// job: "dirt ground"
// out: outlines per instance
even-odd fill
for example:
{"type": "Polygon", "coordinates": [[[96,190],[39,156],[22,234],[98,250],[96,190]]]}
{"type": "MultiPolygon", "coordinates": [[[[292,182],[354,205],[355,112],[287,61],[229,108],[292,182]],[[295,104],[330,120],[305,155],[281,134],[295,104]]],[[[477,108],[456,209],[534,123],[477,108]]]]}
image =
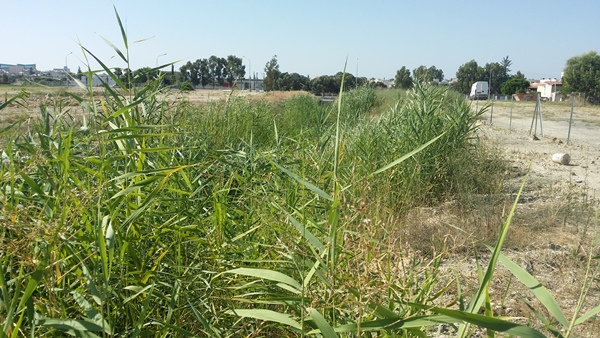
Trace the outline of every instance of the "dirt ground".
{"type": "Polygon", "coordinates": [[[579,103],[574,106],[572,124],[569,133],[569,125],[571,105],[565,102],[541,102],[542,118],[535,121],[534,116],[535,104],[530,102],[518,102],[513,105],[511,119],[511,104],[507,102],[496,102],[492,112],[491,107],[484,116],[482,131],[485,136],[497,142],[505,149],[508,159],[516,165],[530,164],[532,177],[542,177],[550,181],[557,180],[564,183],[575,184],[588,188],[591,195],[595,197],[600,188],[600,107],[596,107],[579,103]],[[552,161],[552,156],[557,153],[569,154],[571,159],[568,165],[558,164],[552,161]]]}
{"type": "MultiPolygon", "coordinates": [[[[584,284],[586,265],[593,253],[598,256],[598,247],[592,249],[591,244],[599,235],[598,218],[600,191],[600,107],[575,103],[569,138],[569,126],[571,103],[541,102],[542,122],[534,120],[535,102],[494,102],[494,108],[487,111],[481,118],[480,136],[498,145],[509,162],[512,190],[516,191],[523,179],[525,172],[530,171],[523,195],[518,204],[514,221],[509,233],[516,245],[507,245],[504,253],[538,280],[557,300],[569,321],[577,306],[577,302],[584,284]],[[570,155],[571,161],[566,165],[553,162],[552,157],[558,153],[570,155]]],[[[499,315],[521,317],[524,324],[534,317],[520,297],[532,302],[533,306],[549,318],[546,310],[534,300],[533,295],[500,264],[490,290],[494,311],[499,315]]],[[[457,272],[466,284],[477,285],[477,263],[473,257],[465,260],[450,260],[447,265],[457,272]]],[[[580,311],[580,316],[600,303],[600,290],[598,269],[592,270],[588,280],[591,286],[580,311]]],[[[596,337],[600,331],[600,320],[596,317],[574,331],[576,337],[596,337]]],[[[484,251],[480,257],[485,264],[490,255],[484,251]]],[[[436,337],[451,337],[443,334],[436,337]]]]}

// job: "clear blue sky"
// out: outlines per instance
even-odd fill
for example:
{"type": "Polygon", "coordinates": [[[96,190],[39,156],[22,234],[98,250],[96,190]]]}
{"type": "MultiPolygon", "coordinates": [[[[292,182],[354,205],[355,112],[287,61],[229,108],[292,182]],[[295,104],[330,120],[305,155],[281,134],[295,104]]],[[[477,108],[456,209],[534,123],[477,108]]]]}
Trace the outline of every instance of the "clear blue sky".
{"type": "Polygon", "coordinates": [[[101,0],[14,1],[0,0],[0,63],[35,63],[40,71],[63,67],[66,61],[72,71],[86,66],[78,41],[111,67],[125,67],[123,63],[101,37],[105,37],[121,49],[123,45],[113,9],[114,4],[129,32],[131,69],[155,65],[158,56],[161,64],[178,61],[176,69],[186,62],[215,55],[221,57],[232,55],[243,57],[244,66],[262,75],[265,64],[276,54],[281,71],[312,76],[331,75],[343,70],[344,62],[348,59],[347,71],[360,76],[391,79],[403,65],[411,70],[421,65],[441,67],[446,78],[454,77],[459,66],[473,59],[481,66],[488,62],[497,62],[508,55],[513,62],[511,71],[521,70],[528,78],[559,77],[567,59],[591,50],[600,51],[600,0],[568,1],[467,1],[459,0],[413,1],[387,0],[357,1],[353,0],[301,1],[273,0],[186,1],[176,0],[165,1],[101,0]]]}

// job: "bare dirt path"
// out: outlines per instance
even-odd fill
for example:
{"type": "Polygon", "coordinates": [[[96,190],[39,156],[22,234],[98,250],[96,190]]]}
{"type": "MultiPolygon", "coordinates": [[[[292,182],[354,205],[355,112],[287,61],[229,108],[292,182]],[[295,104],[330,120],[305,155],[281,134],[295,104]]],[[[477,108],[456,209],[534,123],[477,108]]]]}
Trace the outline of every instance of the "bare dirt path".
{"type": "Polygon", "coordinates": [[[482,134],[496,142],[505,150],[508,160],[519,166],[531,166],[531,175],[538,178],[575,185],[588,189],[591,196],[600,196],[600,162],[600,107],[584,106],[580,104],[575,106],[570,134],[569,143],[567,139],[569,134],[570,104],[560,103],[542,102],[542,111],[543,123],[539,122],[532,127],[535,104],[530,102],[515,102],[512,108],[512,120],[510,102],[503,102],[494,104],[493,115],[491,109],[483,116],[482,134]],[[570,155],[571,160],[569,165],[562,165],[551,161],[554,153],[565,153],[570,155]],[[492,121],[490,125],[490,116],[492,121]]]}
{"type": "MultiPolygon", "coordinates": [[[[581,315],[600,303],[600,287],[585,276],[586,265],[593,253],[599,250],[589,247],[599,233],[597,216],[600,196],[600,107],[579,104],[575,106],[569,141],[567,144],[571,103],[542,102],[543,136],[539,122],[536,128],[532,126],[535,104],[531,102],[514,102],[511,119],[511,102],[496,102],[492,113],[491,108],[481,117],[480,136],[494,143],[503,150],[512,172],[519,172],[508,181],[514,187],[519,185],[523,178],[522,173],[529,172],[523,199],[518,205],[509,233],[514,239],[505,246],[503,253],[525,269],[551,292],[568,318],[574,313],[582,289],[588,282],[591,286],[579,314],[581,315]],[[565,153],[571,155],[570,165],[562,165],[551,161],[554,153],[565,153]]],[[[524,324],[534,317],[520,298],[526,299],[537,309],[551,318],[526,287],[519,282],[500,264],[497,269],[490,291],[494,310],[498,314],[522,318],[524,324]]],[[[477,285],[476,262],[472,257],[465,260],[450,260],[464,283],[477,285]]],[[[600,329],[600,319],[596,318],[588,321],[573,332],[579,337],[596,337],[600,329]]],[[[489,252],[483,252],[484,262],[489,256],[489,252]]],[[[435,337],[453,337],[449,334],[435,337]]],[[[592,260],[592,267],[598,262],[592,260]]]]}

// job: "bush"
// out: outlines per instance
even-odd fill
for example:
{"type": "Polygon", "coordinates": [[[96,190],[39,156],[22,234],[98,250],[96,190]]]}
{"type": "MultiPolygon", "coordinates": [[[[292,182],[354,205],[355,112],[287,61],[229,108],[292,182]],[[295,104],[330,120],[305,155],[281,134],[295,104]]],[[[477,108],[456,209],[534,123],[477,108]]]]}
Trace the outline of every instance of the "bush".
{"type": "Polygon", "coordinates": [[[529,81],[522,77],[513,76],[508,80],[502,84],[501,88],[501,92],[506,95],[512,95],[516,93],[525,93],[530,85],[529,81]]]}
{"type": "Polygon", "coordinates": [[[348,151],[356,160],[355,168],[360,171],[362,176],[366,176],[441,135],[440,139],[416,155],[412,159],[392,168],[385,178],[375,179],[371,182],[373,194],[377,195],[386,192],[389,205],[398,207],[423,203],[435,203],[445,197],[456,193],[463,177],[468,175],[467,168],[462,172],[457,172],[461,167],[457,160],[468,162],[476,145],[474,141],[478,118],[484,111],[483,107],[479,112],[472,113],[469,105],[462,97],[444,87],[416,84],[414,88],[408,91],[405,99],[398,101],[394,107],[377,122],[358,124],[348,142],[348,151]]]}
{"type": "Polygon", "coordinates": [[[182,82],[179,87],[180,90],[185,92],[188,91],[193,91],[194,89],[194,88],[193,84],[189,81],[184,81],[186,82],[182,82]]]}

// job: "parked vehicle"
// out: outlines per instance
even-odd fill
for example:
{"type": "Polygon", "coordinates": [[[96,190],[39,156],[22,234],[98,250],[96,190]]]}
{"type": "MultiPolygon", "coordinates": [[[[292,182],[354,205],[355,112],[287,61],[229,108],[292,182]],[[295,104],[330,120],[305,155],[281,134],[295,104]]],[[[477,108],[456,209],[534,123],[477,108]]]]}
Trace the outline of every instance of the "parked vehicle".
{"type": "Polygon", "coordinates": [[[477,81],[472,85],[471,90],[469,97],[472,101],[473,99],[480,100],[487,100],[489,96],[489,85],[487,81],[477,81]]]}

